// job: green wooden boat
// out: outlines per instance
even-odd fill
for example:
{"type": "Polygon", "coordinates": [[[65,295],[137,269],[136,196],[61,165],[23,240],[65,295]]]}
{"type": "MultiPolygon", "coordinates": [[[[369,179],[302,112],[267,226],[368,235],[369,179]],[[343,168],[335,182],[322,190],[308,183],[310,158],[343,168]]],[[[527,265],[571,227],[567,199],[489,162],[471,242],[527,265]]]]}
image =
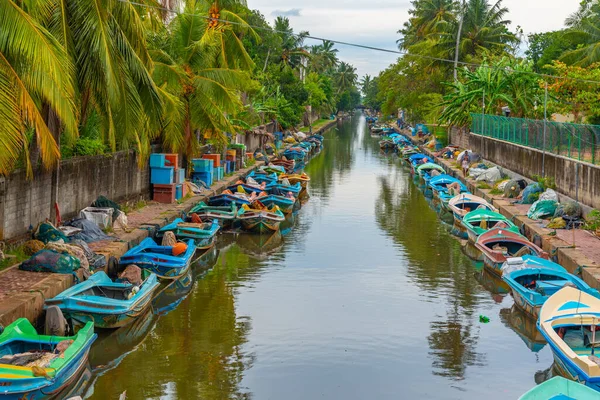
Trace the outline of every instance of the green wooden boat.
{"type": "Polygon", "coordinates": [[[501,214],[485,209],[478,209],[468,213],[463,217],[462,222],[463,227],[467,230],[468,237],[471,242],[475,243],[480,235],[494,228],[502,228],[505,230],[520,234],[519,228],[513,223],[501,214]]]}
{"type": "Polygon", "coordinates": [[[236,205],[233,203],[227,206],[210,206],[203,202],[200,202],[189,211],[188,215],[195,213],[200,217],[202,221],[206,222],[215,220],[218,221],[221,227],[229,227],[235,219],[238,211],[236,205]]]}
{"type": "Polygon", "coordinates": [[[600,399],[600,393],[586,386],[574,381],[569,380],[559,376],[557,376],[535,387],[524,394],[518,400],[583,400],[600,399]]]}

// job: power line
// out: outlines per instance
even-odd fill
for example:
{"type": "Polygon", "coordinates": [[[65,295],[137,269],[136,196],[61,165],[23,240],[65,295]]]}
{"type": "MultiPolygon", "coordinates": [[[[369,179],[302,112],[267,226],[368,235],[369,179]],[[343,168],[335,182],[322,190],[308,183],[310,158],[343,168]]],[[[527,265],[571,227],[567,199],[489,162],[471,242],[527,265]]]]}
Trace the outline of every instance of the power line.
{"type": "MultiPolygon", "coordinates": [[[[188,15],[212,21],[216,21],[228,24],[240,26],[245,28],[249,27],[255,30],[259,30],[271,32],[307,39],[322,41],[327,41],[335,44],[400,55],[407,57],[412,57],[455,64],[455,60],[445,59],[445,58],[416,54],[411,54],[404,51],[388,49],[348,42],[330,39],[309,35],[278,30],[268,27],[264,27],[247,24],[237,21],[232,21],[201,15],[182,12],[163,7],[145,4],[130,0],[117,0],[121,2],[180,15],[188,15]]],[[[585,83],[600,84],[600,81],[538,73],[531,71],[515,71],[509,67],[503,67],[486,65],[478,63],[472,63],[461,61],[457,61],[457,63],[466,66],[477,67],[481,67],[499,70],[503,70],[507,72],[538,76],[544,78],[571,80],[585,83]]]]}

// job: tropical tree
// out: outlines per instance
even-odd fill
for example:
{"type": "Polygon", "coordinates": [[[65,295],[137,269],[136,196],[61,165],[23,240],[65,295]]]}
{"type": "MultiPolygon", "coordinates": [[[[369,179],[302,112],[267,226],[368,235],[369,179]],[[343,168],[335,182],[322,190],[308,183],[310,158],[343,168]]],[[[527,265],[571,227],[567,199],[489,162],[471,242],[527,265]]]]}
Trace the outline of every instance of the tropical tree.
{"type": "Polygon", "coordinates": [[[310,50],[311,60],[311,69],[315,72],[320,73],[324,73],[334,68],[338,65],[339,61],[337,57],[338,50],[334,48],[334,43],[330,41],[323,41],[323,44],[319,45],[311,46],[310,50]]]}
{"type": "Polygon", "coordinates": [[[402,38],[398,40],[399,47],[406,50],[420,42],[431,39],[433,36],[439,38],[440,33],[446,32],[450,29],[449,25],[456,22],[456,14],[457,8],[455,0],[412,0],[413,9],[409,10],[410,18],[404,25],[403,29],[398,31],[402,38]]]}
{"type": "Polygon", "coordinates": [[[302,31],[298,34],[295,34],[288,18],[279,16],[275,19],[274,29],[275,31],[281,39],[282,54],[280,55],[280,59],[283,64],[292,66],[293,67],[298,67],[301,63],[302,57],[307,57],[309,53],[304,47],[304,40],[309,33],[306,31],[302,31]]]}
{"type": "MultiPolygon", "coordinates": [[[[207,139],[212,139],[217,144],[224,145],[226,140],[224,132],[232,132],[236,129],[228,117],[242,110],[240,92],[248,88],[251,82],[248,74],[238,69],[226,68],[224,64],[228,64],[232,54],[239,54],[240,48],[223,46],[224,32],[214,33],[209,31],[221,30],[220,25],[206,19],[205,7],[193,1],[186,2],[185,12],[176,16],[169,25],[156,32],[151,43],[151,53],[155,66],[153,76],[159,88],[164,104],[164,118],[162,122],[163,141],[168,148],[183,151],[186,156],[190,157],[198,153],[200,135],[207,139]]],[[[225,9],[219,9],[220,14],[227,15],[225,9]]]]}
{"type": "Polygon", "coordinates": [[[358,77],[356,73],[356,68],[349,64],[345,62],[341,62],[338,67],[335,74],[335,80],[337,87],[338,94],[342,92],[346,91],[354,87],[357,81],[358,77]]]}
{"type": "Polygon", "coordinates": [[[584,67],[600,62],[600,1],[596,0],[595,2],[588,1],[583,2],[582,8],[576,17],[572,16],[567,21],[572,27],[565,35],[567,39],[578,45],[577,48],[566,52],[561,59],[563,61],[569,64],[573,64],[584,67]]]}
{"type": "Polygon", "coordinates": [[[61,158],[56,138],[47,123],[49,110],[59,118],[57,122],[66,134],[74,138],[77,134],[77,112],[75,104],[74,70],[65,50],[51,33],[20,7],[21,3],[7,0],[0,2],[0,18],[3,27],[0,32],[0,174],[7,174],[13,169],[19,156],[25,152],[24,158],[28,176],[32,178],[32,169],[27,152],[30,140],[28,135],[33,132],[36,147],[39,151],[43,165],[47,168],[51,167],[61,158]],[[45,104],[48,108],[44,110],[41,104],[45,104]]]}

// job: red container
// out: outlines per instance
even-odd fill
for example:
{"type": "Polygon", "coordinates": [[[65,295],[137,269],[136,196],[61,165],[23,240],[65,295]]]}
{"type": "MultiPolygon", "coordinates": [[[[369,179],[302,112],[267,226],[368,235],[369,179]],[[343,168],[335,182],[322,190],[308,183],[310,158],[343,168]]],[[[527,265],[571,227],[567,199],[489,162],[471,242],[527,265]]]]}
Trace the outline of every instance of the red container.
{"type": "Polygon", "coordinates": [[[254,157],[252,152],[246,152],[245,154],[247,159],[250,160],[252,160],[254,157]]]}
{"type": "Polygon", "coordinates": [[[176,188],[176,184],[169,184],[165,185],[155,184],[153,186],[153,200],[162,203],[171,203],[175,202],[176,188]]]}
{"type": "Polygon", "coordinates": [[[178,154],[165,154],[165,162],[166,166],[169,166],[177,168],[179,166],[178,159],[178,154]]]}
{"type": "Polygon", "coordinates": [[[204,159],[208,159],[213,160],[213,167],[219,167],[221,162],[221,155],[219,154],[205,154],[201,157],[204,159]]]}

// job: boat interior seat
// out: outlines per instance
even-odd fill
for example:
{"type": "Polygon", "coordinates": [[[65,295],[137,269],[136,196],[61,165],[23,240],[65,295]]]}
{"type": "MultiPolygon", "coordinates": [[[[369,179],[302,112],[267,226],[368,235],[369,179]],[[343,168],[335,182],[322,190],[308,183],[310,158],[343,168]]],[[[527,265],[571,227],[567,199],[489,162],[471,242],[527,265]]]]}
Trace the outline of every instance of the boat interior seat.
{"type": "Polygon", "coordinates": [[[539,279],[536,283],[536,288],[542,291],[544,295],[549,296],[555,293],[562,288],[570,281],[566,280],[539,281],[539,279]]]}
{"type": "Polygon", "coordinates": [[[81,296],[93,296],[104,297],[119,300],[125,300],[129,299],[129,295],[131,292],[133,287],[131,285],[130,287],[116,288],[100,287],[96,286],[81,293],[81,296]]]}

